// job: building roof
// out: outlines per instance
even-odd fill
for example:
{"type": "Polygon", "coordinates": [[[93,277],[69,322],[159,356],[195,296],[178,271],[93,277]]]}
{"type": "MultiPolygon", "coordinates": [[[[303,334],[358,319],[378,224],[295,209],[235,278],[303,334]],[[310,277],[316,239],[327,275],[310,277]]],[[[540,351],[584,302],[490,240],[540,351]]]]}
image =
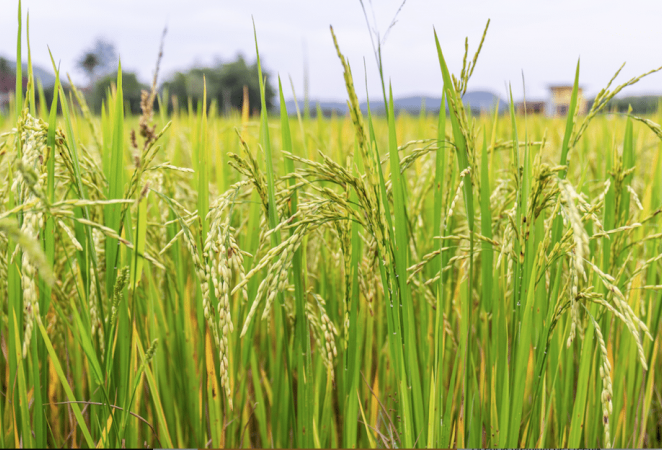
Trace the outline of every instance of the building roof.
{"type": "MultiPolygon", "coordinates": [[[[547,102],[544,100],[526,100],[526,103],[528,105],[537,105],[544,104],[547,102]]],[[[518,105],[523,105],[525,102],[523,101],[519,101],[515,103],[518,105]]]]}
{"type": "MultiPolygon", "coordinates": [[[[552,84],[548,85],[549,90],[566,89],[573,89],[574,86],[571,84],[552,84]]],[[[577,87],[580,89],[580,90],[584,88],[581,85],[577,87]]]]}

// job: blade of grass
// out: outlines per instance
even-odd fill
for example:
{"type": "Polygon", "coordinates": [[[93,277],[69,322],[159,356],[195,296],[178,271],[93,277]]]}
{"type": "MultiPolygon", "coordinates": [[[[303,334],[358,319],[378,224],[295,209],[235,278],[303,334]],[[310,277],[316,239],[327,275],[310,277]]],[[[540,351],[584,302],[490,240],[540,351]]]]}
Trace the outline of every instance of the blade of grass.
{"type": "MultiPolygon", "coordinates": [[[[15,385],[17,373],[23,371],[22,360],[14,350],[15,345],[22,348],[22,342],[19,330],[23,330],[23,307],[21,281],[18,265],[21,258],[20,251],[14,261],[8,264],[8,278],[7,282],[8,304],[7,318],[19,316],[17,320],[8,320],[9,372],[9,386],[12,386],[12,392],[15,385]]],[[[15,119],[18,124],[23,105],[21,52],[22,24],[21,0],[18,1],[18,26],[16,60],[15,119]]],[[[15,441],[18,445],[18,427],[16,417],[22,415],[22,410],[18,407],[18,402],[14,402],[12,409],[15,441]]],[[[12,209],[22,202],[21,198],[15,198],[13,189],[9,189],[8,209],[12,209]]],[[[17,158],[22,158],[22,141],[18,131],[15,138],[17,158]]],[[[7,243],[7,255],[14,254],[18,244],[10,238],[7,243]]],[[[8,176],[13,179],[13,168],[10,163],[8,176]]],[[[22,219],[22,214],[17,214],[19,225],[22,219]]]]}
{"type": "MultiPolygon", "coordinates": [[[[111,119],[112,132],[110,150],[110,169],[106,199],[122,199],[124,192],[123,172],[124,148],[123,144],[124,134],[124,111],[121,60],[118,67],[116,90],[114,102],[114,115],[111,119]]],[[[118,267],[118,244],[116,239],[106,238],[106,293],[110,299],[115,282],[118,267]]],[[[104,217],[105,225],[116,232],[120,230],[120,218],[121,204],[112,204],[104,206],[104,217]]]]}
{"type": "MultiPolygon", "coordinates": [[[[299,441],[304,447],[312,447],[313,415],[310,409],[313,401],[311,352],[309,326],[305,308],[303,272],[301,249],[295,251],[293,258],[291,276],[293,281],[296,310],[295,337],[295,350],[298,374],[297,381],[297,413],[299,441]]],[[[282,150],[293,154],[294,149],[292,143],[289,121],[280,78],[278,78],[279,87],[281,130],[282,150]]],[[[284,158],[285,173],[294,173],[294,161],[288,158],[284,158]]],[[[290,198],[292,215],[297,212],[298,198],[295,190],[290,198]]],[[[290,178],[289,182],[290,186],[294,186],[295,180],[290,178]]],[[[290,236],[295,232],[291,229],[290,236]]]]}
{"type": "MultiPolygon", "coordinates": [[[[579,373],[577,381],[577,393],[572,411],[567,447],[571,448],[576,448],[580,447],[585,420],[586,403],[592,363],[596,350],[593,342],[594,326],[591,320],[585,332],[580,359],[579,373]]],[[[594,303],[591,308],[591,313],[594,317],[597,312],[594,303]]]]}
{"type": "MultiPolygon", "coordinates": [[[[481,210],[481,234],[488,239],[492,239],[492,219],[490,205],[490,185],[489,170],[487,150],[487,138],[486,131],[483,132],[483,143],[481,157],[481,190],[480,194],[481,210]]],[[[493,251],[492,246],[488,241],[483,241],[481,251],[482,303],[483,309],[488,313],[492,313],[492,288],[493,266],[493,251]]]]}
{"type": "MultiPolygon", "coordinates": [[[[157,419],[160,442],[167,448],[175,448],[171,439],[164,411],[158,389],[156,380],[150,366],[145,366],[144,372],[147,379],[150,392],[151,393],[150,398],[154,406],[154,411],[157,419]]],[[[141,343],[138,339],[136,345],[141,360],[145,360],[145,353],[141,343]]]]}
{"type": "MultiPolygon", "coordinates": [[[[444,240],[440,238],[439,245],[439,256],[435,273],[439,272],[439,282],[437,283],[436,298],[435,345],[434,353],[435,369],[430,380],[436,381],[436,387],[430,389],[430,404],[438,402],[433,398],[435,391],[439,396],[438,406],[434,409],[434,428],[428,427],[428,446],[436,444],[435,435],[441,438],[442,427],[441,422],[444,394],[442,386],[444,363],[443,359],[444,336],[443,316],[444,306],[444,283],[443,270],[444,260],[443,256],[444,240]]],[[[447,146],[445,133],[446,125],[446,98],[444,92],[442,96],[438,120],[437,141],[437,149],[435,165],[434,204],[433,231],[434,235],[442,236],[444,233],[441,226],[442,222],[443,194],[444,176],[446,169],[446,150],[447,146]]]]}
{"type": "MultiPolygon", "coordinates": [[[[271,144],[269,134],[268,113],[266,101],[265,82],[262,74],[262,70],[259,53],[256,29],[253,23],[254,35],[256,49],[261,101],[260,140],[265,156],[265,161],[267,176],[268,214],[268,222],[271,229],[275,228],[278,225],[277,206],[275,198],[275,185],[271,144]]],[[[285,363],[286,373],[290,373],[289,368],[290,355],[289,342],[289,329],[282,306],[284,305],[284,296],[281,292],[278,297],[280,307],[275,308],[276,318],[276,322],[281,324],[284,335],[283,339],[279,339],[278,346],[284,350],[284,359],[278,362],[279,365],[285,363]]],[[[281,383],[276,383],[281,393],[281,399],[284,409],[290,400],[287,396],[292,395],[291,377],[285,376],[281,383]]],[[[273,248],[280,244],[280,237],[279,233],[272,233],[271,238],[273,248]]],[[[287,420],[283,420],[284,427],[286,428],[287,420]]],[[[280,370],[277,369],[278,376],[281,377],[280,370]]],[[[293,407],[288,409],[293,412],[293,407]]],[[[298,436],[298,431],[294,434],[298,436]]],[[[296,424],[292,423],[296,428],[296,424]]]]}
{"type": "MultiPolygon", "coordinates": [[[[365,424],[360,397],[354,398],[353,393],[358,392],[359,372],[361,365],[361,351],[358,340],[359,316],[359,259],[362,252],[362,247],[359,235],[359,224],[351,222],[351,295],[349,336],[346,355],[347,382],[345,386],[346,392],[344,435],[344,447],[353,448],[357,447],[358,429],[358,413],[357,408],[361,408],[361,413],[365,424]]],[[[356,171],[362,169],[362,162],[360,153],[355,149],[354,158],[355,162],[354,175],[356,171]]],[[[355,210],[358,211],[358,197],[355,190],[350,190],[350,199],[355,210]]],[[[366,425],[366,432],[373,448],[374,444],[372,436],[366,425]]]]}
{"type": "Polygon", "coordinates": [[[82,415],[80,409],[76,403],[76,399],[73,393],[61,366],[51,342],[45,329],[40,320],[37,324],[39,328],[51,361],[68,399],[72,403],[69,405],[72,409],[77,422],[83,434],[83,436],[87,444],[91,448],[96,446],[92,438],[82,415]]]}
{"type": "MultiPolygon", "coordinates": [[[[380,255],[379,261],[384,291],[389,293],[390,308],[387,309],[388,332],[391,356],[395,362],[399,395],[402,406],[402,424],[405,429],[401,433],[406,447],[413,448],[415,443],[413,418],[409,413],[411,409],[410,404],[411,400],[408,388],[407,371],[405,365],[402,324],[401,317],[401,303],[399,285],[396,269],[392,263],[392,254],[398,254],[390,249],[390,245],[383,245],[384,253],[380,255]]],[[[368,156],[373,159],[373,165],[376,169],[379,184],[377,201],[381,204],[381,228],[385,230],[391,242],[395,243],[395,234],[386,187],[385,179],[381,165],[374,161],[380,161],[379,154],[369,101],[368,102],[368,125],[372,155],[368,156]]]]}
{"type": "MultiPolygon", "coordinates": [[[[15,352],[16,360],[20,362],[17,365],[17,386],[11,390],[18,390],[18,401],[15,394],[12,391],[12,398],[15,405],[15,410],[18,410],[20,414],[20,421],[21,438],[23,446],[30,447],[34,445],[31,430],[31,423],[29,417],[29,404],[27,398],[27,384],[22,361],[19,330],[15,313],[13,315],[14,330],[15,332],[14,340],[15,346],[10,351],[15,352]]],[[[18,434],[18,428],[14,431],[18,434]]]]}
{"type": "Polygon", "coordinates": [[[36,112],[35,89],[36,89],[33,71],[31,54],[30,41],[30,19],[29,10],[26,19],[26,37],[27,41],[28,61],[28,85],[26,94],[29,106],[29,110],[31,115],[36,118],[37,116],[36,112]]]}
{"type": "Polygon", "coordinates": [[[16,62],[16,67],[15,72],[16,76],[15,81],[16,85],[15,94],[16,114],[17,122],[23,108],[23,87],[22,64],[22,19],[21,0],[18,1],[18,20],[16,62]]]}
{"type": "MultiPolygon", "coordinates": [[[[530,355],[533,313],[533,307],[535,295],[535,285],[537,277],[538,263],[534,262],[527,292],[526,303],[523,313],[522,321],[519,324],[519,338],[516,344],[517,350],[514,372],[512,399],[510,411],[512,415],[509,421],[509,427],[507,435],[507,442],[506,446],[513,448],[519,446],[519,433],[523,411],[523,404],[526,381],[527,368],[530,355]]],[[[501,429],[502,433],[506,430],[501,429]]]]}
{"type": "MultiPolygon", "coordinates": [[[[463,358],[464,375],[463,380],[463,402],[465,402],[465,412],[469,391],[470,375],[468,369],[469,354],[471,353],[470,338],[470,329],[472,308],[469,304],[472,298],[473,257],[469,258],[469,276],[468,276],[466,301],[462,304],[461,339],[461,351],[463,358]]],[[[450,115],[451,124],[458,163],[458,172],[470,168],[467,143],[458,118],[454,109],[450,115]]],[[[442,74],[444,90],[449,100],[449,105],[454,104],[459,108],[463,104],[460,96],[456,93],[435,30],[434,34],[438,57],[442,74]]],[[[474,253],[474,212],[471,173],[468,178],[463,184],[463,192],[470,238],[470,256],[474,253]]]]}

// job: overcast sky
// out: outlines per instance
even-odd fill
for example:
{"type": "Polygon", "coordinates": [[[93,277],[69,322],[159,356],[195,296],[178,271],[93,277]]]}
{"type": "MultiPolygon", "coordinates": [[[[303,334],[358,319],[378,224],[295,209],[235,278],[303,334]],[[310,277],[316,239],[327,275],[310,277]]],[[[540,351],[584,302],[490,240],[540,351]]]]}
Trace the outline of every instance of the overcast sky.
{"type": "MultiPolygon", "coordinates": [[[[341,66],[333,47],[328,25],[333,25],[342,50],[349,59],[360,98],[365,98],[364,57],[367,67],[370,97],[380,96],[376,65],[364,16],[359,0],[237,0],[23,0],[23,13],[30,12],[31,44],[34,64],[49,68],[48,45],[64,71],[70,73],[76,82],[86,84],[86,77],[76,66],[77,58],[100,36],[114,43],[126,70],[136,71],[144,82],[151,80],[162,29],[168,27],[160,79],[194,64],[210,64],[217,60],[231,60],[241,51],[251,62],[255,57],[252,17],[255,21],[264,67],[285,79],[286,98],[292,98],[287,76],[292,76],[298,96],[303,97],[304,54],[307,54],[310,78],[310,98],[341,101],[346,97],[341,66]]],[[[581,57],[580,83],[589,96],[598,92],[623,62],[628,62],[619,79],[623,81],[662,64],[662,0],[599,1],[465,0],[456,1],[407,0],[383,46],[384,71],[391,80],[395,97],[422,94],[440,96],[441,78],[434,42],[433,26],[437,31],[443,51],[452,71],[458,73],[461,67],[465,36],[469,36],[470,58],[476,49],[488,17],[492,21],[484,47],[468,90],[490,90],[506,98],[506,83],[511,82],[515,98],[522,98],[522,71],[525,76],[527,99],[546,98],[548,84],[571,83],[577,59],[581,57]]],[[[17,1],[0,0],[0,55],[14,59],[16,45],[17,1]]],[[[377,29],[384,34],[402,0],[365,0],[369,15],[377,29]]],[[[628,90],[624,94],[662,93],[662,74],[654,74],[628,90]]]]}

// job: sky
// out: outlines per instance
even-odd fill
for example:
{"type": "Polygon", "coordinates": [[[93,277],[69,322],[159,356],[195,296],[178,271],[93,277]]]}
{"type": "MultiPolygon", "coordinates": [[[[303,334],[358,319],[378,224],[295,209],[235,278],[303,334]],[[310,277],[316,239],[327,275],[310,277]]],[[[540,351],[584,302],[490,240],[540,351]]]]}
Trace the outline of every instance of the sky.
{"type": "MultiPolygon", "coordinates": [[[[351,64],[359,98],[365,99],[367,90],[371,97],[380,97],[381,89],[369,29],[359,0],[186,0],[23,0],[23,15],[29,10],[33,64],[50,67],[48,48],[76,83],[87,84],[87,77],[77,68],[76,60],[99,36],[115,44],[124,70],[135,71],[143,82],[151,82],[163,27],[168,26],[160,77],[161,81],[176,72],[192,66],[232,60],[241,52],[250,62],[255,60],[254,19],[263,67],[283,79],[286,98],[291,98],[290,76],[299,98],[303,97],[305,60],[308,66],[310,99],[344,101],[346,95],[341,66],[333,45],[328,25],[333,25],[341,48],[351,64]]],[[[581,58],[580,83],[587,96],[593,96],[605,85],[623,62],[628,62],[617,80],[621,82],[662,65],[662,28],[659,24],[662,13],[662,1],[656,0],[573,0],[461,0],[408,0],[400,10],[396,21],[383,42],[384,75],[391,81],[395,97],[414,95],[441,96],[442,82],[433,34],[435,29],[450,70],[458,75],[462,64],[465,37],[469,37],[469,54],[471,58],[480,41],[487,19],[492,21],[468,90],[487,90],[507,99],[507,86],[511,84],[514,98],[521,99],[526,86],[526,99],[546,99],[549,85],[572,83],[577,62],[581,58]]],[[[17,27],[17,1],[0,0],[0,56],[15,59],[17,27]]],[[[383,36],[402,4],[402,0],[364,0],[371,27],[383,36]]],[[[662,73],[656,73],[624,91],[625,95],[662,94],[662,73]]]]}

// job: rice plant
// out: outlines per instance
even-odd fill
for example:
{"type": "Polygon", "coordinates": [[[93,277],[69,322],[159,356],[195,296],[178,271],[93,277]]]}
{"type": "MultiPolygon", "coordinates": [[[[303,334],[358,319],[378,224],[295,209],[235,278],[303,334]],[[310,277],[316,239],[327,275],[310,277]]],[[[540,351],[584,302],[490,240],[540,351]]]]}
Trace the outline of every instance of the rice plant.
{"type": "MultiPolygon", "coordinates": [[[[9,118],[0,123],[0,243],[1,345],[0,446],[5,447],[408,447],[661,447],[662,416],[659,337],[662,314],[662,223],[662,117],[609,114],[606,102],[642,77],[616,85],[611,77],[586,116],[577,115],[578,62],[571,105],[566,118],[516,116],[512,99],[509,114],[473,114],[462,102],[488,28],[472,60],[466,51],[460,75],[451,74],[434,32],[444,97],[438,114],[398,115],[378,57],[385,114],[362,113],[350,62],[343,55],[344,38],[331,32],[347,90],[349,114],[315,121],[285,107],[283,86],[279,79],[280,110],[269,116],[261,77],[262,107],[259,119],[235,113],[226,118],[204,100],[197,110],[167,112],[168,96],[155,88],[143,94],[141,117],[124,116],[121,67],[99,117],[91,114],[79,92],[66,96],[56,64],[56,95],[49,108],[37,103],[31,65],[25,94],[18,83],[9,118]]],[[[19,2],[17,60],[21,60],[22,15],[19,2]]]]}

